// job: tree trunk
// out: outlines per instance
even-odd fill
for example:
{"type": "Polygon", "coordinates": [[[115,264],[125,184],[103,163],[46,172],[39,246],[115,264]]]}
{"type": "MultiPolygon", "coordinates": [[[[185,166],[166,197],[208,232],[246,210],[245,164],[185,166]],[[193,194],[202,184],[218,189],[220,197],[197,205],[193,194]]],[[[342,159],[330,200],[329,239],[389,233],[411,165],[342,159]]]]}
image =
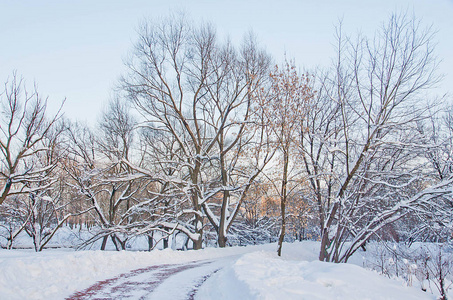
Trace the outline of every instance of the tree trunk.
{"type": "Polygon", "coordinates": [[[330,243],[329,239],[328,234],[327,228],[323,228],[321,234],[321,242],[319,258],[320,261],[325,261],[329,262],[330,261],[328,251],[328,246],[330,243]]]}
{"type": "Polygon", "coordinates": [[[202,249],[203,235],[203,218],[198,215],[196,215],[195,222],[195,231],[199,236],[200,237],[196,240],[193,240],[193,248],[194,250],[198,250],[202,249]]]}
{"type": "Polygon", "coordinates": [[[104,236],[103,239],[102,244],[100,250],[105,250],[106,245],[108,237],[109,236],[104,236]]]}
{"type": "Polygon", "coordinates": [[[280,234],[278,244],[278,256],[281,256],[281,252],[282,246],[284,240],[286,228],[286,209],[287,191],[288,169],[289,159],[289,155],[287,151],[284,151],[284,161],[281,191],[280,201],[281,207],[281,219],[282,217],[280,234]]]}
{"type": "Polygon", "coordinates": [[[282,245],[284,240],[286,227],[286,222],[284,217],[285,211],[285,206],[284,202],[281,202],[282,216],[282,221],[280,234],[278,242],[278,251],[277,249],[278,256],[281,256],[282,245]]]}
{"type": "Polygon", "coordinates": [[[154,246],[153,233],[150,234],[152,235],[148,235],[148,250],[150,251],[152,250],[154,246]]]}
{"type": "Polygon", "coordinates": [[[202,237],[200,236],[201,237],[197,240],[193,241],[193,248],[194,250],[198,250],[202,249],[202,237]]]}
{"type": "MultiPolygon", "coordinates": [[[[115,246],[115,248],[118,252],[119,251],[121,250],[120,246],[120,244],[122,248],[122,244],[121,241],[115,236],[117,235],[111,235],[111,239],[115,246]]],[[[124,250],[123,248],[122,250],[124,250]]]]}
{"type": "Polygon", "coordinates": [[[225,247],[226,247],[227,237],[225,236],[223,231],[219,231],[218,238],[218,246],[222,248],[225,247]]]}
{"type": "MultiPolygon", "coordinates": [[[[219,223],[217,241],[218,239],[218,246],[222,248],[226,247],[226,225],[228,210],[228,206],[230,194],[227,190],[223,192],[223,196],[221,209],[219,223]]],[[[223,186],[228,186],[228,176],[225,164],[225,154],[223,146],[224,146],[224,141],[223,130],[221,130],[220,139],[220,156],[221,178],[223,186]]]]}

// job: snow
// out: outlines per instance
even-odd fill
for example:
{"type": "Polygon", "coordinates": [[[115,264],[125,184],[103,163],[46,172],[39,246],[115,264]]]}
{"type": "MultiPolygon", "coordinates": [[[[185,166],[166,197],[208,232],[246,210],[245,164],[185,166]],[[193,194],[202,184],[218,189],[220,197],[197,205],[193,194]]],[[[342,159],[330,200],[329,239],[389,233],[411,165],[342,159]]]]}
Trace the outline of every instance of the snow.
{"type": "Polygon", "coordinates": [[[75,292],[89,287],[97,281],[107,279],[128,271],[151,265],[173,263],[184,263],[196,260],[212,259],[245,253],[251,249],[247,247],[234,247],[226,249],[220,249],[210,248],[197,251],[174,251],[170,249],[147,252],[119,251],[89,251],[57,250],[50,249],[37,253],[31,250],[0,250],[0,291],[1,299],[61,299],[69,296],[75,292]]]}
{"type": "MultiPolygon", "coordinates": [[[[200,260],[215,261],[202,269],[194,269],[163,282],[161,287],[157,289],[155,297],[162,299],[169,286],[193,284],[192,275],[202,270],[208,272],[219,269],[202,284],[194,299],[374,299],[437,299],[432,294],[423,292],[417,288],[404,286],[403,282],[390,279],[356,265],[326,263],[317,261],[318,242],[303,242],[283,245],[283,257],[276,257],[276,244],[221,249],[211,248],[195,251],[156,250],[149,252],[119,251],[121,252],[105,251],[47,250],[37,253],[27,250],[0,250],[0,294],[2,299],[62,299],[89,287],[97,281],[107,279],[128,271],[153,265],[188,263],[200,260]]],[[[172,293],[178,293],[177,288],[172,293]]]]}
{"type": "MultiPolygon", "coordinates": [[[[278,259],[275,253],[267,252],[255,252],[241,256],[232,267],[236,280],[246,285],[249,299],[377,299],[433,299],[433,297],[416,289],[402,286],[399,282],[393,281],[355,265],[347,264],[335,264],[316,261],[295,261],[278,259]]],[[[208,299],[211,297],[205,297],[200,295],[200,299],[208,299]]],[[[248,299],[241,296],[235,299],[248,299]]],[[[241,292],[246,291],[243,287],[241,292]]]]}

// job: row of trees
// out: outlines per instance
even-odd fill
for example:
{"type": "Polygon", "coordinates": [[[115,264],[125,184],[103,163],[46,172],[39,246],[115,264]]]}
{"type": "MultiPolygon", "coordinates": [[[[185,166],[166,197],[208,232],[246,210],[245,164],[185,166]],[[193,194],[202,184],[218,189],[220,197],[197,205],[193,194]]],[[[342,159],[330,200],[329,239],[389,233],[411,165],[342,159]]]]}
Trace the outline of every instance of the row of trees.
{"type": "Polygon", "coordinates": [[[451,239],[451,152],[452,114],[436,101],[426,101],[427,92],[440,80],[435,74],[437,63],[433,54],[432,31],[403,15],[394,15],[371,39],[361,36],[354,40],[343,36],[341,28],[337,28],[337,57],[331,68],[308,75],[300,74],[291,61],[275,68],[269,54],[259,47],[253,35],[247,35],[240,47],[235,47],[230,41],[220,42],[212,25],[196,26],[179,17],[140,26],[138,41],[126,65],[128,71],[120,80],[117,96],[103,113],[95,130],[63,119],[59,113],[51,119],[45,117],[46,105],[37,92],[27,93],[15,73],[1,95],[1,205],[2,225],[8,230],[8,248],[17,234],[25,229],[34,238],[35,248],[40,251],[58,229],[70,218],[86,218],[96,222],[97,232],[86,244],[101,239],[103,250],[109,238],[118,249],[124,249],[129,237],[147,235],[153,248],[155,231],[164,239],[175,232],[185,235],[187,247],[202,248],[204,231],[211,230],[218,246],[225,247],[233,232],[249,241],[276,236],[275,223],[279,226],[278,251],[280,256],[288,221],[301,237],[303,230],[312,230],[321,241],[320,260],[344,262],[371,238],[387,238],[393,224],[398,223],[401,230],[396,236],[409,239],[436,238],[443,241],[451,239]]]}

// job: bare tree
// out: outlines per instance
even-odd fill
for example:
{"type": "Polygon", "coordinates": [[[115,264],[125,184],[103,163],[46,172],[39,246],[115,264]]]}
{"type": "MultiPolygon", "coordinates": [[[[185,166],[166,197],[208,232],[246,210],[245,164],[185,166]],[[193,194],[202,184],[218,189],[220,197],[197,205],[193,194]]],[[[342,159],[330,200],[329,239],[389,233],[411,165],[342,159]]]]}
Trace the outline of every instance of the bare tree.
{"type": "Polygon", "coordinates": [[[7,247],[11,247],[15,237],[24,230],[32,237],[36,251],[41,251],[71,214],[62,215],[64,209],[58,189],[58,164],[62,156],[59,144],[60,136],[63,126],[56,123],[59,118],[59,112],[51,119],[46,118],[47,101],[41,98],[35,86],[31,94],[26,90],[22,79],[13,73],[11,81],[6,83],[4,91],[0,95],[1,99],[1,127],[0,148],[2,159],[2,164],[0,172],[0,180],[3,185],[0,197],[0,204],[10,217],[8,222],[9,232],[7,247]]]}
{"type": "Polygon", "coordinates": [[[31,159],[33,164],[38,167],[53,166],[44,173],[42,177],[26,184],[35,191],[21,197],[26,212],[22,217],[22,223],[26,232],[33,240],[34,246],[36,251],[42,251],[57,231],[69,218],[84,212],[68,211],[66,208],[68,204],[63,195],[66,191],[63,182],[63,174],[61,164],[66,154],[61,141],[62,134],[65,129],[65,122],[59,122],[46,134],[46,139],[42,141],[43,145],[46,151],[36,153],[31,159]]]}
{"type": "MultiPolygon", "coordinates": [[[[453,132],[453,121],[451,108],[447,106],[441,106],[427,119],[419,122],[418,127],[420,134],[423,138],[423,155],[428,162],[427,169],[430,180],[434,182],[448,181],[452,177],[453,154],[452,150],[453,132]]],[[[453,201],[452,197],[441,197],[423,210],[414,210],[407,221],[403,223],[407,229],[405,233],[407,238],[410,242],[418,240],[437,242],[442,243],[451,241],[453,229],[452,215],[453,201]]],[[[446,99],[440,99],[441,104],[446,99]]]]}
{"type": "Polygon", "coordinates": [[[310,111],[305,123],[309,131],[302,136],[301,152],[311,184],[313,197],[317,205],[321,237],[320,260],[339,262],[344,262],[373,235],[386,225],[403,217],[409,208],[420,209],[434,198],[448,196],[449,192],[445,188],[450,182],[446,182],[421,192],[417,188],[424,179],[422,152],[423,140],[417,129],[417,122],[429,116],[428,105],[422,100],[423,93],[437,82],[435,71],[437,65],[433,54],[432,31],[421,27],[420,23],[403,15],[393,15],[372,40],[360,37],[354,42],[343,37],[340,28],[338,32],[338,60],[331,73],[321,78],[317,104],[310,111]]]}
{"type": "Polygon", "coordinates": [[[206,217],[217,232],[219,246],[225,246],[227,233],[238,212],[249,186],[262,168],[263,160],[254,160],[259,164],[245,168],[241,161],[242,150],[253,141],[253,134],[246,136],[246,128],[253,100],[252,93],[266,77],[270,59],[263,51],[258,49],[255,40],[247,38],[238,52],[229,42],[219,44],[214,29],[209,25],[194,27],[182,17],[165,20],[158,24],[148,23],[142,26],[139,33],[139,40],[135,47],[135,53],[128,64],[129,74],[122,79],[122,86],[142,117],[141,126],[158,138],[147,147],[154,158],[145,169],[129,164],[135,171],[157,179],[161,185],[160,197],[182,208],[183,214],[165,225],[188,234],[196,250],[202,248],[202,232],[206,217]],[[243,173],[247,168],[252,173],[243,173]]]}
{"type": "Polygon", "coordinates": [[[41,176],[46,172],[54,166],[48,165],[37,167],[34,163],[29,161],[29,159],[39,153],[47,150],[44,146],[42,142],[44,140],[59,116],[59,112],[51,119],[46,118],[47,101],[41,98],[35,86],[33,91],[29,92],[25,89],[23,79],[19,78],[16,73],[13,73],[11,81],[5,83],[5,89],[0,93],[1,109],[1,128],[0,148],[2,159],[2,163],[0,171],[0,180],[3,186],[0,195],[0,204],[2,204],[8,196],[33,192],[34,188],[27,187],[27,183],[33,181],[41,176]]]}
{"type": "Polygon", "coordinates": [[[136,122],[135,118],[132,115],[126,103],[117,97],[110,101],[106,110],[102,113],[100,121],[98,125],[99,131],[97,142],[102,153],[111,161],[121,161],[122,158],[129,160],[132,151],[136,122]]]}
{"type": "Polygon", "coordinates": [[[90,202],[89,209],[93,209],[99,229],[92,238],[85,242],[84,246],[91,243],[102,238],[101,250],[105,250],[109,236],[117,250],[125,249],[127,241],[132,235],[129,228],[138,221],[142,222],[145,216],[136,211],[137,204],[143,205],[143,200],[149,181],[141,176],[134,176],[130,167],[122,161],[129,161],[134,156],[133,149],[133,141],[135,122],[128,109],[119,99],[113,99],[102,116],[99,126],[99,131],[96,135],[88,128],[79,124],[72,124],[68,131],[70,162],[64,166],[71,179],[66,182],[79,196],[80,201],[86,201],[90,202]]]}

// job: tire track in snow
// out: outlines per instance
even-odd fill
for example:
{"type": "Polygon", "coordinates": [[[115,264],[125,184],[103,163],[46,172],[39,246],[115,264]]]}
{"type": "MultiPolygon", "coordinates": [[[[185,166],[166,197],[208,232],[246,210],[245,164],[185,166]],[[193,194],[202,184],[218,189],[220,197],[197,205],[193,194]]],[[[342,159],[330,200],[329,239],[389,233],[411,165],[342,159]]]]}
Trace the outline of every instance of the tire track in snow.
{"type": "Polygon", "coordinates": [[[220,269],[221,268],[217,269],[212,272],[211,273],[204,276],[196,283],[192,290],[188,293],[187,298],[187,300],[194,300],[194,298],[198,290],[203,283],[209,278],[213,275],[220,270],[220,269]]]}
{"type": "MultiPolygon", "coordinates": [[[[156,265],[131,271],[106,280],[100,281],[86,289],[75,293],[66,300],[102,299],[145,299],[152,295],[155,289],[170,277],[181,272],[206,265],[212,263],[212,261],[195,261],[185,264],[172,264],[156,265]]],[[[187,295],[186,299],[193,299],[198,289],[208,278],[220,269],[216,269],[198,279],[192,289],[187,295]]]]}

